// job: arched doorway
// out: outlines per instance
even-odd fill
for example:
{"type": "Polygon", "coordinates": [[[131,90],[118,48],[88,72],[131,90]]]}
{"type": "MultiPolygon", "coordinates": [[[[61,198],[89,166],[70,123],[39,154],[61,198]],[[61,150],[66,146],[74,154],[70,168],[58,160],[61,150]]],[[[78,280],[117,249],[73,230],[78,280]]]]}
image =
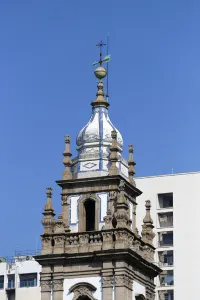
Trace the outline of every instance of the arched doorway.
{"type": "Polygon", "coordinates": [[[91,199],[87,199],[84,203],[85,215],[85,225],[86,231],[94,231],[95,229],[95,201],[91,199]]]}

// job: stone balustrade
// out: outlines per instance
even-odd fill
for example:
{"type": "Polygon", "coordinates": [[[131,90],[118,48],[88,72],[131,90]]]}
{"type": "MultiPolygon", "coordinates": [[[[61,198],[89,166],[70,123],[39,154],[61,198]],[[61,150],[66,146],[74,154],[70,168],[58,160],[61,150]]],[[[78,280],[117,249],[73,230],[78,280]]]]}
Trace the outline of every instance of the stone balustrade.
{"type": "Polygon", "coordinates": [[[154,249],[151,245],[147,244],[142,241],[141,237],[136,236],[132,231],[127,228],[117,228],[115,229],[110,229],[98,231],[84,232],[79,232],[73,233],[69,232],[52,236],[48,235],[42,236],[43,245],[42,250],[42,254],[59,253],[83,253],[103,250],[116,249],[125,249],[129,248],[136,252],[144,258],[152,262],[154,259],[154,249]],[[51,243],[51,247],[45,247],[47,241],[51,243]]]}

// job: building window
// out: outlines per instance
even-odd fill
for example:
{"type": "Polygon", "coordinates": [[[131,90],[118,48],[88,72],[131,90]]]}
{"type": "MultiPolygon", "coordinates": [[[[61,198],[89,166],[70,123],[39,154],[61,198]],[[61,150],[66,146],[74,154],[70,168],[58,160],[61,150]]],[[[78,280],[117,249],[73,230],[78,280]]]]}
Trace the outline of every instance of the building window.
{"type": "Polygon", "coordinates": [[[33,287],[37,286],[37,273],[34,273],[30,274],[21,274],[20,277],[20,288],[27,287],[33,287]]]}
{"type": "Polygon", "coordinates": [[[0,289],[4,289],[4,276],[0,276],[0,289]]]}
{"type": "Polygon", "coordinates": [[[166,270],[168,271],[163,271],[161,275],[160,276],[160,285],[163,286],[170,286],[174,285],[174,277],[173,270],[166,270]]]}
{"type": "Polygon", "coordinates": [[[8,289],[11,289],[15,288],[15,275],[8,275],[8,289]]]}
{"type": "Polygon", "coordinates": [[[160,208],[173,208],[173,193],[166,193],[162,194],[158,194],[159,209],[160,208]]]}
{"type": "Polygon", "coordinates": [[[163,299],[168,300],[174,300],[174,296],[173,291],[168,291],[170,292],[165,293],[164,297],[166,297],[163,299]]]}
{"type": "Polygon", "coordinates": [[[159,247],[173,246],[173,232],[171,231],[167,232],[160,232],[158,233],[159,241],[159,247]]]}
{"type": "Polygon", "coordinates": [[[173,227],[173,212],[167,212],[165,213],[159,213],[158,216],[159,226],[160,228],[173,227]]]}
{"type": "Polygon", "coordinates": [[[169,250],[171,251],[166,251],[158,252],[159,261],[159,265],[162,267],[163,266],[173,266],[173,250],[169,250]]]}

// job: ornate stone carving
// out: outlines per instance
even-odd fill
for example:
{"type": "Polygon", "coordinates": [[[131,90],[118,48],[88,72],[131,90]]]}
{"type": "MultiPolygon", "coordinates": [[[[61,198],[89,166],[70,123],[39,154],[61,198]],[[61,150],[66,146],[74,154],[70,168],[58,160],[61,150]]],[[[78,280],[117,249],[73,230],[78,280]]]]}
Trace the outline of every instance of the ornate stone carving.
{"type": "Polygon", "coordinates": [[[45,292],[51,292],[51,281],[49,280],[41,280],[40,283],[41,287],[41,291],[42,293],[45,292]]]}
{"type": "Polygon", "coordinates": [[[115,284],[119,286],[120,284],[120,286],[123,285],[128,286],[129,284],[129,277],[127,275],[123,274],[121,275],[119,275],[115,276],[115,284]]]}
{"type": "Polygon", "coordinates": [[[113,282],[114,282],[113,276],[103,276],[102,279],[102,286],[105,287],[112,287],[113,286],[113,282]]]}
{"type": "Polygon", "coordinates": [[[69,205],[68,200],[68,195],[63,194],[62,197],[62,205],[69,205]]]}
{"type": "Polygon", "coordinates": [[[154,261],[154,250],[148,246],[146,244],[143,249],[143,258],[144,258],[149,261],[154,261]]]}
{"type": "Polygon", "coordinates": [[[93,294],[96,290],[96,289],[93,285],[86,282],[81,282],[74,285],[69,289],[70,293],[72,293],[73,291],[74,295],[73,300],[77,300],[80,296],[86,296],[90,299],[92,300],[96,300],[93,295],[93,294]]]}
{"type": "Polygon", "coordinates": [[[125,241],[127,241],[129,236],[127,231],[126,231],[120,230],[122,231],[116,231],[115,236],[116,234],[116,240],[125,241]]]}
{"type": "Polygon", "coordinates": [[[153,231],[154,226],[153,225],[153,221],[150,214],[151,203],[150,200],[147,200],[146,203],[145,208],[146,206],[146,214],[144,219],[143,220],[142,230],[141,234],[142,236],[142,240],[146,243],[153,245],[153,240],[155,236],[155,233],[153,231]]]}
{"type": "Polygon", "coordinates": [[[55,236],[54,238],[56,246],[58,244],[63,244],[64,240],[64,236],[55,236]]]}
{"type": "Polygon", "coordinates": [[[110,201],[111,200],[115,200],[117,196],[117,193],[114,191],[110,191],[109,196],[110,201]]]}
{"type": "Polygon", "coordinates": [[[53,287],[54,291],[63,291],[63,279],[54,279],[53,282],[53,287]]]}
{"type": "Polygon", "coordinates": [[[89,234],[83,234],[79,235],[79,242],[80,244],[84,244],[84,245],[89,243],[89,234]]]}
{"type": "Polygon", "coordinates": [[[107,214],[103,219],[104,219],[104,221],[105,225],[101,228],[104,229],[109,229],[113,228],[112,221],[112,217],[110,209],[108,209],[107,214]]]}
{"type": "Polygon", "coordinates": [[[103,240],[103,242],[112,242],[113,240],[113,232],[109,231],[111,232],[102,232],[103,240]]]}
{"type": "Polygon", "coordinates": [[[41,236],[43,237],[41,238],[43,243],[45,244],[43,245],[48,245],[50,243],[51,239],[51,237],[47,236],[49,237],[45,236],[41,236]]]}

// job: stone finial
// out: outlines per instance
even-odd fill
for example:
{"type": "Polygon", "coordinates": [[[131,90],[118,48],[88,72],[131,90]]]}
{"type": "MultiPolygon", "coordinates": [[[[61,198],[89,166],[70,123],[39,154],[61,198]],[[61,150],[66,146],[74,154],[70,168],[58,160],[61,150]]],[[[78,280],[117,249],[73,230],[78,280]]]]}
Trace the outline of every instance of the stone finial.
{"type": "Polygon", "coordinates": [[[91,104],[93,107],[102,106],[107,108],[109,105],[110,104],[106,101],[105,96],[103,89],[103,81],[101,80],[99,80],[97,86],[97,90],[98,88],[96,95],[97,97],[96,98],[91,104]]]}
{"type": "Polygon", "coordinates": [[[52,188],[48,187],[46,190],[47,199],[46,202],[43,213],[44,217],[43,216],[42,224],[44,228],[44,233],[52,233],[52,229],[54,224],[54,218],[55,214],[54,213],[54,209],[52,203],[52,188]]]}
{"type": "Polygon", "coordinates": [[[142,230],[141,234],[142,236],[142,240],[147,243],[151,245],[153,245],[153,240],[155,236],[155,233],[153,231],[154,226],[153,225],[153,221],[150,214],[151,203],[150,200],[147,200],[145,205],[146,209],[146,214],[143,220],[142,230]]]}
{"type": "Polygon", "coordinates": [[[130,223],[129,208],[125,193],[125,182],[124,180],[120,180],[119,189],[119,193],[117,198],[116,211],[117,228],[126,228],[130,227],[130,223]]]}
{"type": "Polygon", "coordinates": [[[63,173],[62,178],[63,180],[72,179],[72,174],[71,170],[72,162],[70,158],[73,155],[70,152],[70,136],[68,135],[66,136],[65,137],[65,141],[66,147],[64,152],[63,155],[64,156],[63,163],[65,167],[65,169],[63,173]]]}
{"type": "Polygon", "coordinates": [[[133,159],[133,154],[134,150],[133,145],[129,145],[129,153],[128,166],[129,166],[128,170],[129,178],[129,182],[135,186],[135,182],[133,178],[133,176],[134,176],[136,172],[135,173],[135,169],[134,167],[136,164],[133,159]]]}
{"type": "Polygon", "coordinates": [[[54,209],[52,203],[52,199],[51,201],[52,197],[52,188],[49,187],[47,188],[46,189],[47,200],[44,208],[44,211],[54,211],[54,209]]]}
{"type": "Polygon", "coordinates": [[[110,159],[111,165],[109,169],[109,175],[118,175],[119,173],[118,169],[116,164],[118,160],[118,152],[119,150],[117,144],[117,131],[115,130],[114,129],[111,133],[112,140],[112,144],[110,148],[110,159]]]}

